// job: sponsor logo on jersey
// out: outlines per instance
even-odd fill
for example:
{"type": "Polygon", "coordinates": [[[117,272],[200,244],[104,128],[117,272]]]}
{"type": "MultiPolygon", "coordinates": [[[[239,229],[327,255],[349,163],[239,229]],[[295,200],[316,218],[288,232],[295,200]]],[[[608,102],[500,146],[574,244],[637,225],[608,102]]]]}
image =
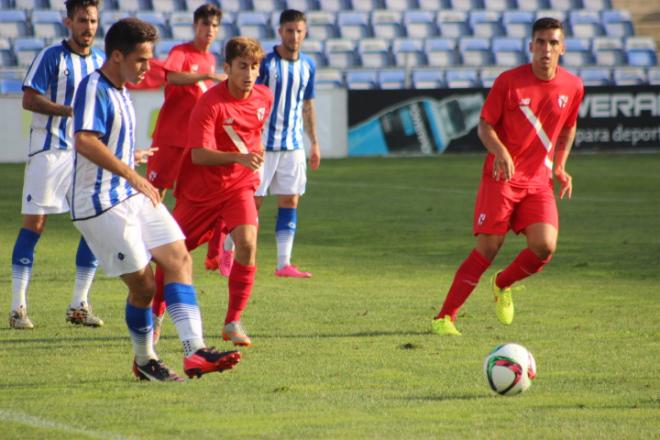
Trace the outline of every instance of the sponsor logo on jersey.
{"type": "Polygon", "coordinates": [[[148,176],[149,181],[153,181],[155,180],[157,176],[157,172],[155,171],[150,171],[149,175],[148,176]]]}
{"type": "Polygon", "coordinates": [[[565,108],[568,102],[568,96],[566,95],[559,95],[557,99],[558,105],[561,109],[565,108]]]}
{"type": "Polygon", "coordinates": [[[262,121],[264,119],[265,113],[265,109],[266,108],[262,107],[258,109],[257,110],[257,117],[259,121],[262,121]]]}

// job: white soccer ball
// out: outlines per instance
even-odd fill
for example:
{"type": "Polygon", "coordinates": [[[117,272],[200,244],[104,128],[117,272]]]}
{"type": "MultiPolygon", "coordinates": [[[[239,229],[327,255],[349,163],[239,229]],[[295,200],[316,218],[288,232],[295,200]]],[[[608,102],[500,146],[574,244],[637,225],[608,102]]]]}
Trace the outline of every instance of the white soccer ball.
{"type": "Polygon", "coordinates": [[[522,393],[528,389],[536,375],[536,363],[532,354],[524,347],[518,344],[512,343],[508,343],[498,346],[487,355],[484,361],[484,374],[488,384],[491,389],[501,395],[514,395],[522,393]]]}

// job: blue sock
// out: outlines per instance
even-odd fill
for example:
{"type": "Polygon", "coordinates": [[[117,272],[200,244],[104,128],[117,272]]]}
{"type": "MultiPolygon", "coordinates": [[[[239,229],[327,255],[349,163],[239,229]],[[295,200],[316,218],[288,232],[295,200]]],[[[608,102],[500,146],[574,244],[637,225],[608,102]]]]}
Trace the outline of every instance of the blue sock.
{"type": "Polygon", "coordinates": [[[184,356],[189,356],[198,350],[205,347],[203,336],[201,314],[197,303],[195,290],[193,286],[181,283],[170,283],[164,286],[164,298],[167,305],[167,310],[176,328],[184,349],[184,356]]]}
{"type": "Polygon", "coordinates": [[[77,308],[82,306],[88,303],[88,295],[98,264],[97,260],[83,237],[81,236],[76,256],[76,279],[70,307],[77,308]]]}
{"type": "Polygon", "coordinates": [[[127,302],[126,305],[125,317],[133,345],[134,351],[138,365],[145,365],[151,359],[158,359],[153,348],[153,325],[151,307],[144,308],[140,308],[133,306],[127,302]]]}
{"type": "Polygon", "coordinates": [[[12,257],[12,310],[17,310],[21,307],[27,309],[27,290],[31,275],[35,253],[35,247],[41,235],[25,228],[20,229],[20,230],[14,246],[12,257]]]}
{"type": "Polygon", "coordinates": [[[276,224],[275,233],[277,248],[277,268],[279,269],[291,264],[292,249],[297,225],[297,208],[279,208],[276,224]]]}

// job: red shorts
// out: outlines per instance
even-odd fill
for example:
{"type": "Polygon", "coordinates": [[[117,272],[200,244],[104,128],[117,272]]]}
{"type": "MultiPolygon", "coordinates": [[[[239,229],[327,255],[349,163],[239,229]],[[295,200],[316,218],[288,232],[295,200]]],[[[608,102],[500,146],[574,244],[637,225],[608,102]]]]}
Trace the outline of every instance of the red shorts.
{"type": "Polygon", "coordinates": [[[258,226],[258,213],[254,199],[254,188],[246,188],[231,192],[227,196],[210,203],[203,204],[190,202],[184,199],[177,199],[173,212],[173,216],[178,223],[186,237],[186,246],[188,250],[192,250],[210,240],[219,221],[224,221],[226,231],[230,232],[238,225],[251,225],[258,226]]]}
{"type": "Polygon", "coordinates": [[[505,182],[500,182],[485,178],[481,180],[476,200],[475,207],[473,229],[475,235],[484,234],[505,235],[511,228],[517,235],[528,226],[535,223],[543,223],[550,224],[558,229],[558,211],[552,186],[537,188],[522,188],[514,187],[505,182]]]}
{"type": "Polygon", "coordinates": [[[157,151],[149,159],[147,163],[147,170],[146,175],[149,181],[158,189],[172,189],[177,178],[184,156],[186,149],[178,146],[159,146],[157,151]]]}

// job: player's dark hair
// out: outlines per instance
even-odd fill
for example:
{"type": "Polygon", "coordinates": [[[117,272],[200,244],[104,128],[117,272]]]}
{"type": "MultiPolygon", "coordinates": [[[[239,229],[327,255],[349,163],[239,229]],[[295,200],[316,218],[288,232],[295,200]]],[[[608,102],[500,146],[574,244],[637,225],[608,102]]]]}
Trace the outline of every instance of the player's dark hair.
{"type": "Polygon", "coordinates": [[[73,19],[74,16],[77,9],[84,9],[88,7],[95,7],[99,10],[101,4],[100,0],[66,0],[65,2],[67,17],[73,19]]]}
{"type": "Polygon", "coordinates": [[[564,30],[563,25],[561,21],[557,19],[549,17],[542,17],[535,21],[532,28],[532,36],[538,31],[546,30],[551,29],[560,29],[563,34],[564,30]]]}
{"type": "Polygon", "coordinates": [[[212,4],[205,4],[200,6],[195,10],[193,15],[194,23],[196,23],[200,20],[210,20],[214,17],[217,17],[219,24],[221,20],[223,15],[222,10],[216,6],[212,4]]]}
{"type": "Polygon", "coordinates": [[[225,53],[225,61],[227,64],[231,64],[232,60],[239,57],[244,57],[253,59],[258,62],[261,62],[265,56],[265,53],[258,41],[252,38],[244,37],[235,37],[226,42],[225,53]]]}
{"type": "Polygon", "coordinates": [[[114,50],[118,50],[125,56],[134,51],[137,45],[147,42],[155,43],[158,38],[158,33],[155,27],[150,24],[136,18],[130,17],[118,21],[112,25],[106,33],[105,38],[105,52],[109,58],[114,50]]]}
{"type": "Polygon", "coordinates": [[[280,15],[279,23],[280,27],[286,23],[295,22],[299,22],[301,21],[306,23],[306,17],[304,13],[300,11],[292,9],[288,9],[283,11],[280,15]]]}

